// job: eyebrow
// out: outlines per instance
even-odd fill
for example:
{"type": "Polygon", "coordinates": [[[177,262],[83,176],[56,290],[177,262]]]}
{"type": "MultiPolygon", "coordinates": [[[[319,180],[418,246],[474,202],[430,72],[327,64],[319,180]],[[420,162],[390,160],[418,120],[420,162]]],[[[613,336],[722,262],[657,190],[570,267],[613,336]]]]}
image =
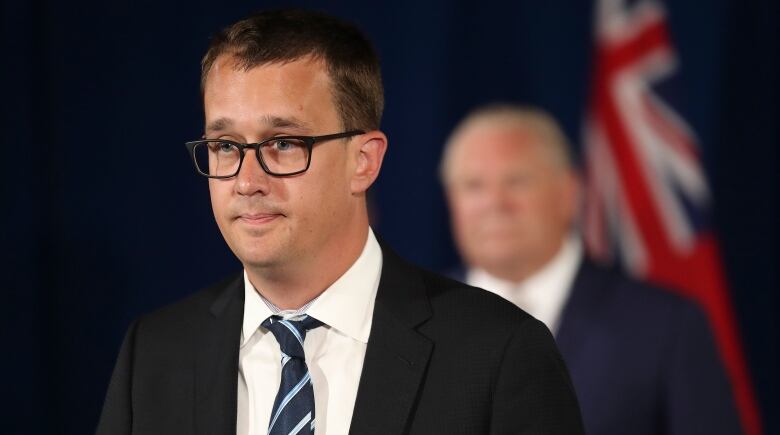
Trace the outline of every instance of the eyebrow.
{"type": "MultiPolygon", "coordinates": [[[[272,128],[288,128],[305,131],[310,130],[310,128],[307,123],[294,117],[287,118],[283,117],[268,115],[266,115],[259,118],[259,124],[272,128]]],[[[207,124],[206,128],[206,132],[219,132],[227,129],[233,125],[233,120],[223,117],[215,120],[207,124]]]]}
{"type": "Polygon", "coordinates": [[[294,117],[287,117],[289,118],[267,115],[260,118],[260,123],[273,128],[290,128],[300,130],[309,130],[309,127],[307,123],[294,117]]]}
{"type": "Polygon", "coordinates": [[[206,132],[218,132],[226,129],[233,124],[232,120],[222,117],[224,118],[219,118],[211,122],[206,125],[206,132]]]}

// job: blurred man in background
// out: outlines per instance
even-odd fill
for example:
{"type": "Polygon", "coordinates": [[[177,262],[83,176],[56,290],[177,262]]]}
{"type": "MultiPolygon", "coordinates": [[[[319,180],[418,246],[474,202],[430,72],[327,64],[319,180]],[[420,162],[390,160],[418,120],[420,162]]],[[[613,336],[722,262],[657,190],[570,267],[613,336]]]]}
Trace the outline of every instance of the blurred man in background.
{"type": "Polygon", "coordinates": [[[454,277],[502,296],[541,320],[553,332],[573,379],[589,435],[639,434],[735,434],[741,432],[726,375],[718,357],[706,319],[696,306],[663,290],[652,288],[598,267],[586,258],[576,227],[580,186],[565,136],[553,118],[538,109],[493,104],[474,111],[459,124],[447,142],[441,165],[441,175],[449,204],[455,241],[465,265],[454,277]]]}

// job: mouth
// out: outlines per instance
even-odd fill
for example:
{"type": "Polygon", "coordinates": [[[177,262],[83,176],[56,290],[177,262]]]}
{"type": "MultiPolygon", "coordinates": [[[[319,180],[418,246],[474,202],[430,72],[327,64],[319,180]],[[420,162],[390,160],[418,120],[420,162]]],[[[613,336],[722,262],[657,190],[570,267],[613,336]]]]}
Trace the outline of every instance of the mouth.
{"type": "Polygon", "coordinates": [[[245,213],[237,216],[236,220],[243,223],[250,225],[264,225],[270,223],[283,216],[281,213],[245,213]]]}

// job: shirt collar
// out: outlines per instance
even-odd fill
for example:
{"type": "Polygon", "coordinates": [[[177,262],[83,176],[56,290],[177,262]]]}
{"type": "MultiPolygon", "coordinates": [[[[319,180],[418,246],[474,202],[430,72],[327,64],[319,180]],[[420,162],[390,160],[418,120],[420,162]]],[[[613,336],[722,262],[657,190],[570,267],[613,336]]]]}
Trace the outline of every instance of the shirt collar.
{"type": "Polygon", "coordinates": [[[367,344],[372,322],[374,305],[380,278],[383,261],[381,248],[372,231],[369,227],[367,240],[362,253],[351,267],[335,282],[318,297],[308,310],[308,314],[357,341],[367,344]]]}
{"type": "Polygon", "coordinates": [[[559,317],[570,291],[583,255],[582,242],[576,234],[572,234],[564,240],[561,248],[552,259],[536,272],[520,283],[515,283],[498,278],[491,275],[483,269],[470,269],[467,275],[467,282],[472,285],[486,289],[516,304],[546,324],[549,329],[554,332],[558,325],[559,317]]]}
{"type": "MultiPolygon", "coordinates": [[[[314,300],[292,313],[294,315],[306,313],[341,333],[365,344],[368,342],[373,314],[373,310],[383,262],[381,248],[371,228],[369,228],[366,242],[360,256],[346,272],[314,300]]],[[[244,271],[245,293],[245,302],[241,346],[244,346],[265,319],[272,315],[279,314],[279,310],[266,300],[257,292],[244,271]]]]}
{"type": "Polygon", "coordinates": [[[531,306],[535,307],[539,319],[546,324],[551,331],[555,332],[558,326],[560,314],[571,290],[572,285],[582,256],[582,244],[579,238],[571,235],[564,243],[554,258],[541,269],[520,284],[520,291],[526,293],[526,298],[531,306]]]}
{"type": "Polygon", "coordinates": [[[249,279],[245,269],[244,271],[244,283],[245,295],[244,314],[242,330],[241,345],[242,348],[260,327],[263,321],[275,313],[269,305],[265,303],[265,299],[257,292],[249,279]]]}

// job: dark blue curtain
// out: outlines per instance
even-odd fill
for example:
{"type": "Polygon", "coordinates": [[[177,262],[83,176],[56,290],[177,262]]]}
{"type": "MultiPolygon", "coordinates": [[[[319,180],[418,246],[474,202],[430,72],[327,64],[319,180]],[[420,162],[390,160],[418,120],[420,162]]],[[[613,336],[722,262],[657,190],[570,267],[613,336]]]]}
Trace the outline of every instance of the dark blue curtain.
{"type": "MultiPolygon", "coordinates": [[[[195,175],[182,142],[200,136],[202,117],[198,88],[200,60],[211,33],[256,9],[282,5],[277,2],[174,2],[3,0],[0,14],[2,110],[1,220],[2,372],[5,401],[0,427],[3,434],[81,434],[93,431],[122,334],[132,318],[202,287],[241,267],[223,243],[211,215],[206,183],[195,175]]],[[[375,43],[382,58],[387,102],[383,126],[390,139],[389,155],[372,197],[378,232],[404,256],[430,269],[444,269],[456,262],[436,169],[443,141],[463,113],[478,103],[503,100],[537,104],[557,115],[576,145],[588,90],[592,3],[573,1],[400,1],[383,4],[353,0],[333,3],[325,10],[358,23],[375,43]]],[[[682,60],[681,78],[689,98],[681,108],[700,136],[714,192],[716,228],[721,237],[728,278],[768,434],[779,432],[777,385],[777,232],[778,142],[776,1],[715,2],[669,2],[670,26],[682,60]]],[[[314,2],[296,5],[323,8],[314,2]]]]}

